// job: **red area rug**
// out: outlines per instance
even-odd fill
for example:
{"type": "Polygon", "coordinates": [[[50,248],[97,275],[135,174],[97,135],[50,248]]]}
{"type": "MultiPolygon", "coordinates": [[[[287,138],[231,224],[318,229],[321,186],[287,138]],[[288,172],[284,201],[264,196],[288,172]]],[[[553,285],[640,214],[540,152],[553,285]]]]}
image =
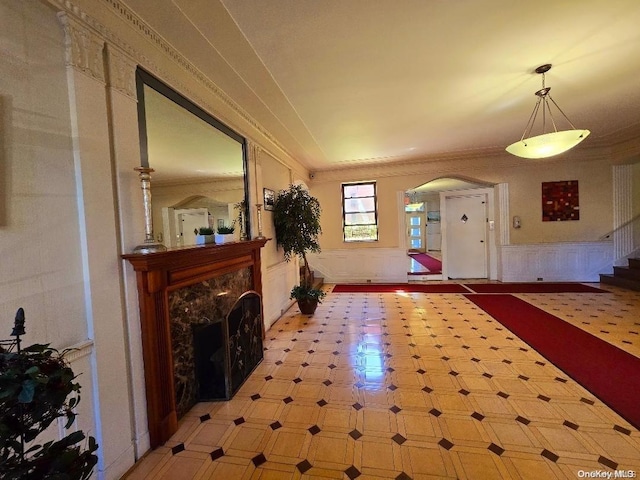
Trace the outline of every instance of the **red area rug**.
{"type": "Polygon", "coordinates": [[[427,254],[423,253],[410,253],[409,256],[429,270],[429,273],[436,274],[442,273],[442,265],[441,261],[427,254]]]}
{"type": "Polygon", "coordinates": [[[469,293],[469,290],[458,284],[444,284],[440,283],[431,285],[429,284],[378,284],[372,283],[370,284],[337,284],[333,289],[333,293],[395,293],[399,292],[414,293],[469,293]]]}
{"type": "Polygon", "coordinates": [[[608,291],[579,283],[550,283],[514,283],[480,284],[465,284],[466,287],[477,293],[608,293],[608,291]]]}
{"type": "Polygon", "coordinates": [[[512,295],[471,295],[465,296],[499,322],[624,418],[636,428],[640,430],[640,359],[512,295]]]}

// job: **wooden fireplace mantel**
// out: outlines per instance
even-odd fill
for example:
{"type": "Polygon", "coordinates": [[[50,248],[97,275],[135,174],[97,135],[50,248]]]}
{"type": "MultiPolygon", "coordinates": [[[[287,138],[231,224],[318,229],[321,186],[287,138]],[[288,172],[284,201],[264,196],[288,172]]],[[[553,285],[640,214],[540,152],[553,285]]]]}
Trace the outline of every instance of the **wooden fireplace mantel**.
{"type": "Polygon", "coordinates": [[[262,295],[260,250],[269,239],[257,239],[220,245],[209,244],[173,249],[163,252],[143,254],[126,254],[121,256],[131,263],[136,273],[139,302],[146,389],[148,422],[151,447],[156,448],[168,440],[177,429],[178,423],[174,383],[174,375],[168,299],[168,291],[249,267],[252,271],[253,289],[262,295]]]}

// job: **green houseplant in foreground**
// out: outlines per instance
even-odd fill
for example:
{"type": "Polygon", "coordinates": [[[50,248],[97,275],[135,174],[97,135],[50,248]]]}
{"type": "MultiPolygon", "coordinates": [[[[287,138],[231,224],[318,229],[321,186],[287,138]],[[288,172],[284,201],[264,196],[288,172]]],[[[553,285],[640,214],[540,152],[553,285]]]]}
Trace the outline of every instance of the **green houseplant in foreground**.
{"type": "MultiPolygon", "coordinates": [[[[20,350],[19,335],[13,334],[18,338],[8,349],[0,345],[0,475],[2,479],[37,480],[49,479],[64,480],[86,479],[90,477],[97,460],[95,453],[98,447],[93,437],[88,437],[87,448],[83,449],[81,444],[86,438],[82,431],[75,431],[60,440],[31,444],[48,427],[59,418],[66,417],[65,430],[72,426],[76,416],[74,410],[80,399],[80,385],[74,381],[76,377],[64,358],[67,351],[59,352],[46,344],[35,344],[20,350]],[[11,351],[16,344],[18,348],[16,352],[11,351]]],[[[20,316],[24,319],[24,312],[19,308],[15,326],[20,316]]],[[[9,342],[2,342],[6,347],[9,342]]]]}
{"type": "Polygon", "coordinates": [[[317,253],[321,251],[318,238],[321,231],[320,219],[321,209],[319,201],[300,185],[291,185],[286,189],[279,191],[274,202],[273,214],[277,244],[283,248],[285,261],[289,261],[296,256],[302,257],[304,265],[304,273],[301,279],[301,284],[292,289],[290,298],[297,300],[301,312],[305,314],[313,314],[318,304],[326,294],[321,290],[313,288],[311,271],[306,254],[310,252],[317,253]]]}

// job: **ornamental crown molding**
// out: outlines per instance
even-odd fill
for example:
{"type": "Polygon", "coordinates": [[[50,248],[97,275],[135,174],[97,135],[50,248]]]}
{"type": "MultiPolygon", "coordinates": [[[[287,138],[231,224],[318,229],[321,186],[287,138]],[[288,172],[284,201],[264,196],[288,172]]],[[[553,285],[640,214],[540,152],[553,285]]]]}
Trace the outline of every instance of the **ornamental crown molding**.
{"type": "MultiPolygon", "coordinates": [[[[293,162],[288,168],[295,168],[294,164],[298,163],[288,149],[283,145],[265,128],[254,119],[201,71],[152,28],[140,17],[124,3],[119,0],[100,0],[102,4],[107,5],[116,16],[133,30],[158,49],[186,72],[190,78],[194,79],[217,99],[247,124],[287,159],[293,162]]],[[[169,72],[161,68],[153,61],[117,36],[105,25],[82,10],[70,0],[46,0],[49,4],[62,11],[69,17],[73,16],[78,24],[83,23],[106,40],[107,44],[115,45],[125,52],[138,64],[142,66],[202,107],[212,113],[216,112],[212,105],[169,72]]],[[[234,129],[243,131],[242,135],[249,140],[250,136],[244,129],[237,128],[237,123],[227,118],[221,118],[224,122],[234,129]]]]}
{"type": "Polygon", "coordinates": [[[136,79],[136,74],[137,62],[121,49],[111,44],[107,44],[107,59],[109,86],[113,89],[121,93],[137,102],[136,79]]]}
{"type": "Polygon", "coordinates": [[[104,40],[82,24],[71,17],[64,12],[59,12],[58,17],[62,25],[64,33],[65,55],[65,64],[105,84],[104,60],[103,60],[104,40]]]}

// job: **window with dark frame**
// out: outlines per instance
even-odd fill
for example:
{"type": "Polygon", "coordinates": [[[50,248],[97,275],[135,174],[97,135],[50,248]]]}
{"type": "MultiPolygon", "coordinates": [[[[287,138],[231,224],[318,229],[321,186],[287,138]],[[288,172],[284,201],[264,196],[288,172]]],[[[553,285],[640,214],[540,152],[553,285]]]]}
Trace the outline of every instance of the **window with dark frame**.
{"type": "Polygon", "coordinates": [[[376,182],[360,182],[356,183],[342,183],[343,228],[344,242],[378,241],[377,210],[376,182]]]}

